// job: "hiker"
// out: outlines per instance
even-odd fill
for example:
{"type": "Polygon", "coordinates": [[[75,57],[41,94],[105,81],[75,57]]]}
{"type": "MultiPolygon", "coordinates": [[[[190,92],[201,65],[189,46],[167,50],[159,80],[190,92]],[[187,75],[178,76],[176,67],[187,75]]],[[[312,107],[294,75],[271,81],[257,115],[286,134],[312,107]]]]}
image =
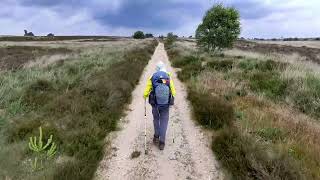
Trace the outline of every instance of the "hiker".
{"type": "Polygon", "coordinates": [[[144,93],[144,99],[149,98],[149,103],[152,107],[153,120],[154,126],[154,131],[153,144],[158,145],[160,150],[163,150],[165,146],[165,142],[166,132],[168,124],[169,118],[169,106],[174,104],[174,97],[176,93],[175,90],[174,84],[171,78],[170,79],[171,74],[166,71],[165,64],[161,61],[156,64],[156,71],[148,81],[144,93]]]}

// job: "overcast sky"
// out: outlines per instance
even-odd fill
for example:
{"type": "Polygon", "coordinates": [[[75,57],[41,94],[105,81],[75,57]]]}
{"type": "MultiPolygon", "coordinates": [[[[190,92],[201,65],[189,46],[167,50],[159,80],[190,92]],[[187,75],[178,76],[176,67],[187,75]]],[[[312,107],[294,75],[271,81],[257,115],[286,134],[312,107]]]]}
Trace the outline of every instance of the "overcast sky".
{"type": "MultiPolygon", "coordinates": [[[[131,35],[134,31],[139,30],[152,33],[157,35],[172,32],[181,36],[186,36],[193,35],[205,12],[214,4],[215,0],[0,0],[1,4],[0,9],[0,35],[23,35],[23,30],[26,29],[33,32],[37,35],[45,35],[52,32],[57,35],[131,35]]],[[[242,32],[241,36],[248,37],[261,37],[265,38],[278,37],[320,37],[320,0],[219,0],[226,5],[235,7],[240,11],[241,19],[242,32]]]]}

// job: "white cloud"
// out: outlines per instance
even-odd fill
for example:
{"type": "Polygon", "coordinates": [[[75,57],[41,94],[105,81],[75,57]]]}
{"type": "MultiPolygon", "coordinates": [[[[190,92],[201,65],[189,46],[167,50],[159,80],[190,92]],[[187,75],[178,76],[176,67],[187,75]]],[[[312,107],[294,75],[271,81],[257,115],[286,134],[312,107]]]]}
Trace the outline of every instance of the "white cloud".
{"type": "MultiPolygon", "coordinates": [[[[32,31],[37,35],[45,35],[51,32],[58,35],[122,35],[130,35],[137,29],[118,27],[113,27],[94,18],[99,13],[110,12],[115,14],[128,0],[119,0],[109,1],[103,0],[81,1],[83,3],[87,3],[86,5],[74,7],[61,5],[53,7],[47,6],[25,6],[18,2],[21,0],[2,0],[2,5],[0,8],[0,34],[7,34],[22,35],[24,29],[32,31]]],[[[219,1],[235,6],[243,13],[241,21],[242,25],[242,36],[249,37],[262,37],[266,38],[277,37],[291,37],[320,36],[320,12],[318,8],[320,5],[320,0],[281,0],[221,0],[219,1]]],[[[164,3],[176,2],[181,3],[197,2],[202,9],[195,12],[185,8],[185,9],[154,11],[155,16],[160,16],[167,17],[168,22],[172,23],[173,17],[180,17],[179,22],[176,22],[176,27],[168,29],[161,29],[156,26],[148,28],[143,28],[144,31],[156,34],[166,34],[171,31],[177,34],[186,36],[193,35],[206,10],[210,8],[215,1],[205,0],[164,0],[164,3]]]]}

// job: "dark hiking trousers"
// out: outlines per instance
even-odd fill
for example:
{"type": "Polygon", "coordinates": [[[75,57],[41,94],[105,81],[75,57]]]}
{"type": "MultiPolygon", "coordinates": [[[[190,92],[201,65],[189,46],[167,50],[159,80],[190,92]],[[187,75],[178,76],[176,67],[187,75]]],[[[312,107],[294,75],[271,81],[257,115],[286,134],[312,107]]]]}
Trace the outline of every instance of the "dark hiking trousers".
{"type": "Polygon", "coordinates": [[[154,128],[154,132],[155,130],[154,136],[159,137],[161,142],[165,142],[166,133],[168,124],[169,116],[169,107],[156,107],[154,104],[152,107],[153,118],[154,128]]]}

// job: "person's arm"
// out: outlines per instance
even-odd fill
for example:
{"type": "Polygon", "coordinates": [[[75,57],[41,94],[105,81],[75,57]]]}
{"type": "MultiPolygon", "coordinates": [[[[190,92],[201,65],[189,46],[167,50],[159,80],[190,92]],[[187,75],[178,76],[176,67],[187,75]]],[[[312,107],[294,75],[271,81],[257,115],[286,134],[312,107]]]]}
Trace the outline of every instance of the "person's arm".
{"type": "Polygon", "coordinates": [[[145,97],[143,98],[147,98],[152,90],[152,82],[150,77],[147,82],[146,88],[145,88],[143,96],[145,97]]]}
{"type": "MultiPolygon", "coordinates": [[[[170,78],[170,84],[171,93],[175,98],[176,92],[175,88],[172,78],[171,78],[170,78]]],[[[171,75],[171,74],[168,75],[171,77],[171,75]]]]}

